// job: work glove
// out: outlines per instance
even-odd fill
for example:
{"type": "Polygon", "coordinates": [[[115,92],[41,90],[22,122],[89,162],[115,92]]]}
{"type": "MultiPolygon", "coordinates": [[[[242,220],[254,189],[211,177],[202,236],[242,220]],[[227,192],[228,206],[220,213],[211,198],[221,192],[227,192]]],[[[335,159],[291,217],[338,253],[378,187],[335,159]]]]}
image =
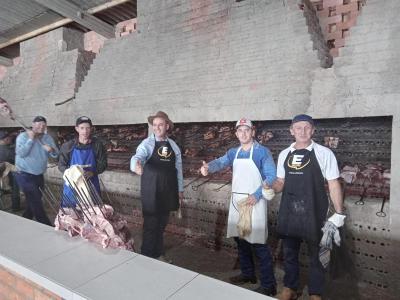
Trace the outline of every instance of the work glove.
{"type": "Polygon", "coordinates": [[[264,186],[263,185],[262,192],[263,197],[267,200],[271,200],[275,197],[275,193],[273,189],[271,188],[267,188],[264,186]]]}
{"type": "Polygon", "coordinates": [[[328,267],[330,260],[330,252],[333,247],[333,241],[339,247],[341,242],[340,234],[338,228],[344,225],[344,220],[346,216],[342,214],[336,213],[330,217],[325,223],[322,229],[323,235],[320,244],[319,258],[324,268],[328,267]]]}

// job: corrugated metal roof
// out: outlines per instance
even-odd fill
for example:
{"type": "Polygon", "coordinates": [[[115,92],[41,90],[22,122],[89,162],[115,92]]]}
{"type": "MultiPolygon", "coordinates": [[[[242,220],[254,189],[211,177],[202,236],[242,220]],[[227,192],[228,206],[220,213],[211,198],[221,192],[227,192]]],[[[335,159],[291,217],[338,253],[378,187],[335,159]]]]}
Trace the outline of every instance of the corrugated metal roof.
{"type": "MultiPolygon", "coordinates": [[[[0,0],[0,44],[48,25],[66,18],[59,14],[38,4],[33,0],[0,0]]],[[[96,13],[95,16],[112,25],[114,25],[122,21],[134,18],[136,17],[136,0],[129,0],[129,1],[107,9],[101,12],[96,13]]],[[[94,7],[111,2],[110,0],[66,0],[78,6],[83,10],[87,10],[94,7]]],[[[84,31],[88,31],[86,28],[76,23],[72,23],[72,26],[84,31]]]]}

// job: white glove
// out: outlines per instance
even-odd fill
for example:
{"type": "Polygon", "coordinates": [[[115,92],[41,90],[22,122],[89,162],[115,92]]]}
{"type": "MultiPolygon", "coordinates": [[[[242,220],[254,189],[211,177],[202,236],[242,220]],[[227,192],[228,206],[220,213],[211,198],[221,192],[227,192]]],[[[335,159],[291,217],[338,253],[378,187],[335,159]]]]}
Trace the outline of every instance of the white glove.
{"type": "Polygon", "coordinates": [[[271,200],[275,197],[275,193],[273,189],[269,188],[267,188],[263,187],[262,189],[262,193],[263,197],[267,200],[271,200]]]}
{"type": "Polygon", "coordinates": [[[344,225],[344,221],[346,217],[346,215],[337,213],[335,213],[327,220],[329,221],[335,225],[338,228],[344,225]]]}

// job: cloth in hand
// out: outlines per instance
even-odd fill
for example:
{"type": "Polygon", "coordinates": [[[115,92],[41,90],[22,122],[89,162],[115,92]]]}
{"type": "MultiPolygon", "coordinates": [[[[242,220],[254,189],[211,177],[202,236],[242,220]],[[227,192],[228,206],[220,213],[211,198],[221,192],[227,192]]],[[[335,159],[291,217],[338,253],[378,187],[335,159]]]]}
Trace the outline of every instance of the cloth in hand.
{"type": "Polygon", "coordinates": [[[249,198],[244,198],[238,202],[239,214],[239,218],[237,226],[238,232],[240,238],[243,238],[251,233],[252,229],[252,225],[251,221],[252,217],[252,212],[253,206],[251,206],[247,204],[247,199],[249,198]]]}

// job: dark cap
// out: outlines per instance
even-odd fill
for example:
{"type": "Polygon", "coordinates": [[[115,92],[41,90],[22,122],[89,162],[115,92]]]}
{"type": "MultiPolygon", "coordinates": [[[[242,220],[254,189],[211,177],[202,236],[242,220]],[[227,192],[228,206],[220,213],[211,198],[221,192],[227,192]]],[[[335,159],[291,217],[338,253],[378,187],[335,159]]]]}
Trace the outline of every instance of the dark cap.
{"type": "Polygon", "coordinates": [[[302,121],[304,121],[308,122],[313,126],[314,126],[314,122],[311,116],[304,114],[298,114],[300,115],[296,115],[292,120],[292,124],[302,121]]]}
{"type": "Polygon", "coordinates": [[[1,130],[0,131],[0,140],[7,138],[9,135],[9,133],[5,131],[1,130]]]}
{"type": "Polygon", "coordinates": [[[83,123],[87,123],[91,126],[92,126],[92,122],[90,118],[85,116],[83,116],[79,117],[76,121],[76,126],[78,126],[83,123]]]}
{"type": "Polygon", "coordinates": [[[45,117],[41,116],[36,116],[33,120],[33,122],[43,122],[47,123],[47,121],[45,117]]]}

